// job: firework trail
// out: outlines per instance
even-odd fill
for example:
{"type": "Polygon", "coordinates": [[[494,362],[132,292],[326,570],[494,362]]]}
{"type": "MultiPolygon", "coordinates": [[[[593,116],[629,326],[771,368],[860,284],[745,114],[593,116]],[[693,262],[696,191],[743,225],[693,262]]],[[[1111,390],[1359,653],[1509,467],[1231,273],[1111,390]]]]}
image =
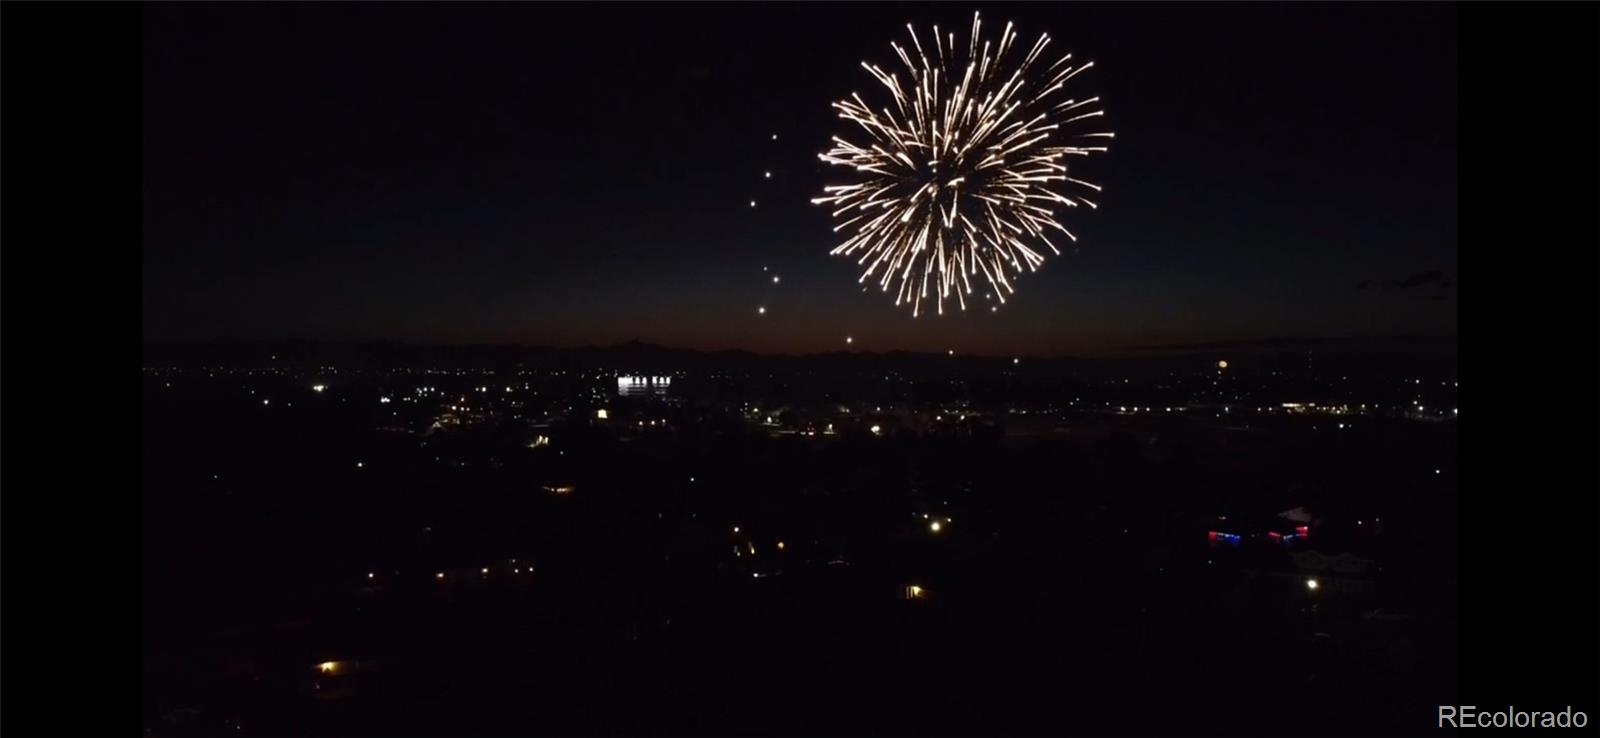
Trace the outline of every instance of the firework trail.
{"type": "Polygon", "coordinates": [[[1113,132],[1072,132],[1103,117],[1098,98],[1076,99],[1063,94],[1068,82],[1094,63],[1074,64],[1071,53],[1046,66],[1043,57],[1050,40],[1046,33],[1025,52],[1016,43],[1017,35],[1008,22],[996,46],[981,38],[981,20],[975,12],[970,39],[962,46],[953,32],[922,37],[908,24],[911,47],[890,43],[910,77],[862,61],[862,65],[893,97],[875,110],[857,93],[833,105],[841,119],[857,125],[865,135],[858,144],[834,135],[832,148],[818,158],[854,172],[854,182],[829,186],[812,203],[834,205],[835,232],[847,236],[830,254],[856,257],[865,270],[859,282],[875,279],[885,293],[896,290],[896,306],[909,303],[917,316],[923,300],[932,298],[940,312],[952,296],[964,311],[976,281],[1003,304],[1018,275],[1037,270],[1045,260],[1040,245],[1059,255],[1052,231],[1077,239],[1057,218],[1058,208],[1098,207],[1082,194],[1099,192],[1101,187],[1070,175],[1068,159],[1105,152],[1113,132]]]}

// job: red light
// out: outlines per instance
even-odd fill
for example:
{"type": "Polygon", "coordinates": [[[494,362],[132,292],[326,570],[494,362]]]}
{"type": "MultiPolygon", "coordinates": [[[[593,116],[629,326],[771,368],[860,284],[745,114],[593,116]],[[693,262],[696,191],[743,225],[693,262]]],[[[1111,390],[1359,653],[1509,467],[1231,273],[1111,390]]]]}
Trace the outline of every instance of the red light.
{"type": "Polygon", "coordinates": [[[1276,532],[1268,532],[1268,536],[1273,539],[1277,540],[1282,538],[1282,535],[1276,532]]]}
{"type": "Polygon", "coordinates": [[[1216,542],[1218,537],[1218,533],[1214,531],[1208,531],[1208,541],[1212,542],[1216,542]]]}
{"type": "Polygon", "coordinates": [[[1308,526],[1298,526],[1295,530],[1298,535],[1303,536],[1308,536],[1308,526]]]}

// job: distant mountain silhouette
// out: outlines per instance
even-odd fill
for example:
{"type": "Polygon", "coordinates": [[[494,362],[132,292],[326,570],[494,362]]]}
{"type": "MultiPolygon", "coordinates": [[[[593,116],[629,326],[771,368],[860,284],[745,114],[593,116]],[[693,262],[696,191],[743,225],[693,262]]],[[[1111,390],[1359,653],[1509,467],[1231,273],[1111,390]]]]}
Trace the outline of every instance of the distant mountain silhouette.
{"type": "Polygon", "coordinates": [[[1454,349],[1457,339],[1453,336],[1418,336],[1402,335],[1381,337],[1274,337],[1240,340],[1197,343],[1138,346],[1126,347],[1131,351],[1196,351],[1238,349],[1368,348],[1389,347],[1416,348],[1445,348],[1454,349]]]}
{"type": "Polygon", "coordinates": [[[1118,358],[1052,357],[990,357],[904,351],[874,352],[833,351],[802,355],[763,354],[739,350],[707,351],[674,348],[635,340],[613,345],[566,348],[504,344],[423,345],[389,341],[345,342],[297,340],[251,342],[230,340],[180,343],[147,342],[143,349],[145,367],[173,366],[290,367],[304,370],[323,366],[378,369],[600,370],[621,373],[724,370],[797,370],[851,373],[893,371],[918,374],[981,371],[1110,378],[1157,377],[1176,371],[1191,371],[1227,358],[1234,373],[1258,370],[1299,371],[1314,365],[1320,371],[1372,374],[1426,372],[1431,376],[1455,374],[1455,342],[1453,338],[1397,337],[1386,338],[1283,338],[1136,347],[1131,356],[1118,358]]]}

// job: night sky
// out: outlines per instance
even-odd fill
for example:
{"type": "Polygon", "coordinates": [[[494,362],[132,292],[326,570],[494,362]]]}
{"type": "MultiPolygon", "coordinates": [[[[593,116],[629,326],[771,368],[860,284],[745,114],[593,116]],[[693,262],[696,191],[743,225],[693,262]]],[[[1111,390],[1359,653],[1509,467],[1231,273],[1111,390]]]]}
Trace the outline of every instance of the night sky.
{"type": "Polygon", "coordinates": [[[1081,92],[1103,96],[1115,142],[1079,170],[1106,187],[1098,209],[1067,212],[1079,245],[1022,279],[1008,308],[914,318],[888,295],[860,289],[855,261],[827,255],[835,240],[827,209],[807,202],[840,176],[815,156],[844,131],[829,103],[877,84],[858,65],[864,58],[887,66],[907,24],[967,30],[973,6],[404,4],[150,5],[144,9],[144,326],[147,340],[287,338],[598,345],[635,339],[684,348],[809,352],[850,348],[1044,354],[1116,353],[1122,347],[1262,338],[1456,335],[1456,10],[1448,5],[981,4],[987,30],[1013,20],[1028,43],[1042,31],[1096,67],[1073,81],[1081,92]]]}

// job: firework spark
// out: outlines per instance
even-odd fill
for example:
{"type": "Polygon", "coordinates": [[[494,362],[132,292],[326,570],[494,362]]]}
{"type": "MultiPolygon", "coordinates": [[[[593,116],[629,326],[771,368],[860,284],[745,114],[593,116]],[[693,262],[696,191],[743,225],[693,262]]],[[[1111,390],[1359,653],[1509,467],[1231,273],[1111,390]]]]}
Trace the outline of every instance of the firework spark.
{"type": "Polygon", "coordinates": [[[1067,159],[1104,152],[1113,133],[1103,131],[1073,132],[1103,117],[1099,98],[1075,99],[1061,94],[1069,81],[1094,63],[1075,64],[1070,53],[1046,67],[1041,60],[1050,40],[1046,33],[1024,54],[1009,22],[995,45],[981,38],[981,20],[975,12],[970,40],[963,47],[953,32],[922,37],[908,24],[912,47],[890,44],[909,73],[909,80],[864,61],[861,65],[886,89],[893,100],[875,110],[857,93],[833,106],[841,119],[858,125],[868,138],[857,144],[835,135],[832,149],[818,156],[822,161],[849,169],[857,176],[852,183],[827,186],[813,203],[834,205],[835,232],[848,236],[830,254],[856,257],[865,270],[859,282],[876,279],[883,292],[896,291],[896,306],[909,303],[917,316],[923,300],[931,297],[942,315],[945,301],[953,297],[964,311],[975,281],[1004,303],[1021,273],[1037,271],[1045,259],[1040,244],[1059,255],[1051,230],[1078,240],[1057,218],[1057,208],[1098,207],[1082,194],[1101,191],[1101,187],[1070,175],[1067,159]],[[924,40],[931,40],[932,56],[925,51],[924,40]]]}

